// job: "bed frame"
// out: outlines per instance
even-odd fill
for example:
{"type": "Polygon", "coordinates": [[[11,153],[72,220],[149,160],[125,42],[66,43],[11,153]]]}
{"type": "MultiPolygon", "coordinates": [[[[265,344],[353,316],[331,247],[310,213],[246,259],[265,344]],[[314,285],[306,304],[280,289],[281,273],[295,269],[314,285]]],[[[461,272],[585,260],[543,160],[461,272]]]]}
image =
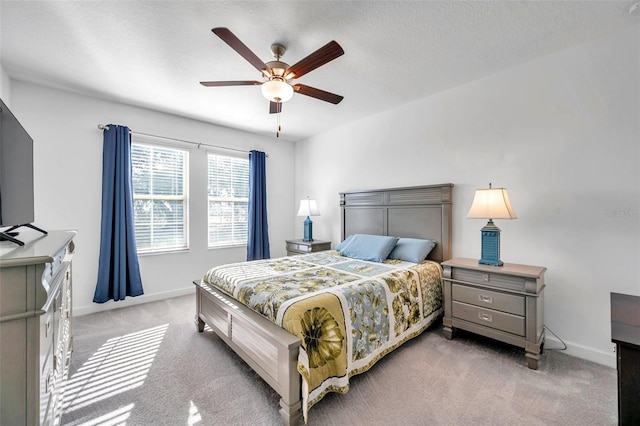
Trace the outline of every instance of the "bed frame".
{"type": "MultiPolygon", "coordinates": [[[[301,342],[298,338],[231,298],[221,291],[199,280],[194,281],[196,288],[196,322],[198,331],[203,332],[206,324],[280,395],[280,411],[284,425],[301,424],[301,377],[297,370],[298,353],[301,342]]],[[[427,259],[440,262],[451,258],[451,206],[453,184],[445,184],[413,187],[358,191],[340,192],[341,224],[342,239],[349,235],[359,233],[417,238],[430,238],[439,241],[427,259]]]]}

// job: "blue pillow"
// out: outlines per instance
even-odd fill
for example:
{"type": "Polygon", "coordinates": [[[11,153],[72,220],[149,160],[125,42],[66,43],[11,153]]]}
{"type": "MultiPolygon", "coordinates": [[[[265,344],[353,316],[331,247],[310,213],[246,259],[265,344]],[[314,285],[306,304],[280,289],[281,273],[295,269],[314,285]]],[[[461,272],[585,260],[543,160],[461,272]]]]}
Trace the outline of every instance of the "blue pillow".
{"type": "Polygon", "coordinates": [[[398,241],[397,237],[362,234],[355,234],[345,246],[340,251],[341,255],[357,259],[378,262],[384,262],[398,241]]]}
{"type": "Polygon", "coordinates": [[[436,240],[405,238],[400,238],[388,258],[402,260],[415,263],[418,263],[425,259],[435,246],[437,244],[436,240]]]}
{"type": "Polygon", "coordinates": [[[336,244],[335,250],[341,251],[339,250],[341,250],[349,244],[352,239],[353,239],[354,235],[350,235],[343,241],[337,245],[336,244]]]}

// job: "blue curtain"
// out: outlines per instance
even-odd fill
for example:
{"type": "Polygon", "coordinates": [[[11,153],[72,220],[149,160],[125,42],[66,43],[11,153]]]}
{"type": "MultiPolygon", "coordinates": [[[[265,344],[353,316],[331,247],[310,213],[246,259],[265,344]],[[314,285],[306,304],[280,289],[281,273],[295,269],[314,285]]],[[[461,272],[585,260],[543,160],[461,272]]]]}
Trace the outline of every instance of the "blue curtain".
{"type": "Polygon", "coordinates": [[[247,260],[251,260],[266,259],[270,258],[269,239],[268,235],[267,214],[266,177],[266,156],[264,152],[252,150],[249,156],[249,195],[248,218],[248,231],[247,260]]]}
{"type": "Polygon", "coordinates": [[[136,249],[133,206],[133,198],[131,172],[131,144],[130,131],[128,127],[109,124],[103,133],[103,163],[101,235],[98,278],[93,301],[97,303],[103,303],[111,299],[115,301],[124,300],[126,296],[137,296],[143,294],[142,282],[140,274],[136,249]]]}

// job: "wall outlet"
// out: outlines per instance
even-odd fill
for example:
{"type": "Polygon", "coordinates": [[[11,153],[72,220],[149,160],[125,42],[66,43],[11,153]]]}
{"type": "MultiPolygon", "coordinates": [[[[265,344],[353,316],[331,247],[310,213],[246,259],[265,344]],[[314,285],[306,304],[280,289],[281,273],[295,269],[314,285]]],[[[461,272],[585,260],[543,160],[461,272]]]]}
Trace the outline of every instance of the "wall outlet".
{"type": "Polygon", "coordinates": [[[616,351],[616,345],[614,344],[612,344],[612,352],[615,353],[616,351]]]}

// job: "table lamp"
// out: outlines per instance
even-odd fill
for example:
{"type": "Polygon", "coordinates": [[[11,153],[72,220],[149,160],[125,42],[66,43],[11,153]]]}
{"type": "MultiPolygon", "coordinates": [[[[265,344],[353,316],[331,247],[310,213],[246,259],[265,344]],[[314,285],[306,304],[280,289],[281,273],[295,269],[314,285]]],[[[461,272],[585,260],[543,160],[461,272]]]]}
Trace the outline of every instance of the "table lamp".
{"type": "Polygon", "coordinates": [[[309,216],[321,216],[315,200],[309,199],[307,196],[307,199],[301,200],[300,205],[297,216],[306,216],[304,223],[304,236],[303,241],[313,241],[312,230],[312,222],[309,216]]]}
{"type": "Polygon", "coordinates": [[[506,188],[492,188],[490,183],[488,189],[477,189],[474,198],[472,205],[467,215],[467,218],[477,218],[488,219],[488,222],[481,230],[482,241],[481,246],[481,258],[477,263],[498,266],[502,266],[503,262],[500,259],[500,229],[494,224],[493,219],[516,219],[517,217],[511,205],[506,188]]]}

